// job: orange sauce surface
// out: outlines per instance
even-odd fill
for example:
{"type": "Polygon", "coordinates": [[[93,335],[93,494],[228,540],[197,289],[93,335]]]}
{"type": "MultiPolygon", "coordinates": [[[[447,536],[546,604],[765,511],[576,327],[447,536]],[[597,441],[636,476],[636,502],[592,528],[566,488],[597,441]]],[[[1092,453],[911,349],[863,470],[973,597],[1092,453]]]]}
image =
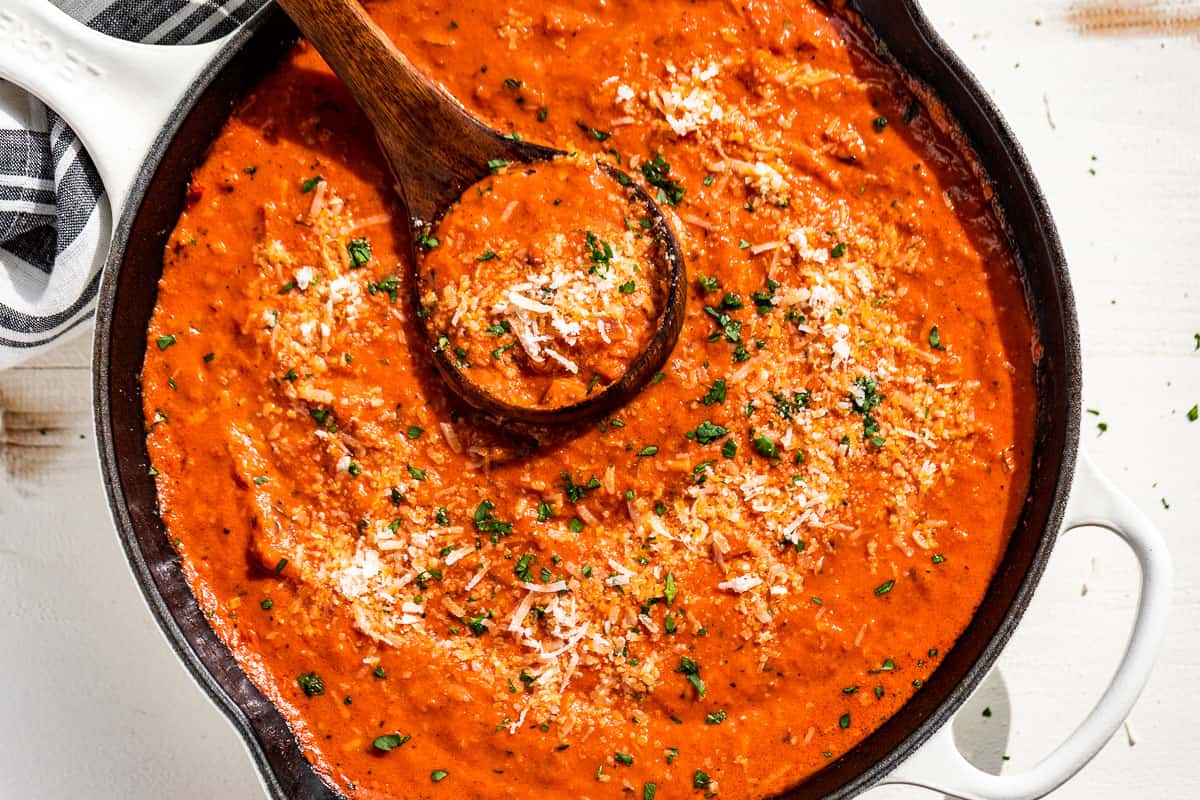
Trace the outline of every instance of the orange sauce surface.
{"type": "Polygon", "coordinates": [[[663,260],[663,247],[652,235],[650,209],[612,175],[600,170],[588,156],[566,157],[531,165],[507,164],[496,167],[497,173],[469,188],[429,234],[419,238],[422,313],[428,315],[434,346],[460,375],[493,396],[525,408],[559,408],[576,403],[618,381],[649,346],[666,302],[667,266],[663,260]]]}
{"type": "Polygon", "coordinates": [[[662,374],[614,417],[568,431],[496,428],[455,407],[424,352],[406,286],[408,222],[366,121],[315,53],[302,43],[246,98],[193,176],[187,207],[170,239],[143,374],[148,439],[164,518],[201,606],[252,680],[281,708],[313,766],[350,798],[693,797],[763,798],[796,784],[852,748],[918,692],[970,619],[1004,550],[1028,486],[1034,418],[1032,335],[1015,263],[966,156],[846,22],[808,0],[476,3],[378,2],[369,8],[407,54],[491,125],[537,142],[612,160],[653,192],[662,188],[692,276],[684,331],[662,374]]]}

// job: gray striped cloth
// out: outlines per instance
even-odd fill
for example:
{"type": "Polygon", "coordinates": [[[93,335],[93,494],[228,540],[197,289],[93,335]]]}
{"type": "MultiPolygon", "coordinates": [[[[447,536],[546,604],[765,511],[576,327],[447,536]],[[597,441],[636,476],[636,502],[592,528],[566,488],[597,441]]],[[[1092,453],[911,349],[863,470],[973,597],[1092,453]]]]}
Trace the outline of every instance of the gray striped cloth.
{"type": "MultiPolygon", "coordinates": [[[[0,369],[17,364],[72,332],[90,327],[100,279],[95,256],[98,248],[107,248],[96,210],[103,191],[98,175],[76,136],[53,111],[8,82],[0,81],[0,369]]],[[[162,45],[199,43],[223,37],[251,16],[266,0],[53,0],[59,7],[99,31],[126,39],[162,45]]]]}

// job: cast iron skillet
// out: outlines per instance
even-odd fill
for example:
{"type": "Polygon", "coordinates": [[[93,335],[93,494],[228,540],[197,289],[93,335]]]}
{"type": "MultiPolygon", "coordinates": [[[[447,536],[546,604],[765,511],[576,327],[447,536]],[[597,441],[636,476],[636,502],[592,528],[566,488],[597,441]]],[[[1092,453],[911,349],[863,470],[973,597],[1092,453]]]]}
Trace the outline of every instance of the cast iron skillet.
{"type": "MultiPolygon", "coordinates": [[[[1030,311],[1044,351],[1038,370],[1039,399],[1032,487],[1005,556],[974,619],[924,687],[903,709],[863,742],[789,794],[790,798],[849,797],[874,783],[948,719],[991,666],[1023,612],[1046,563],[1060,523],[1075,461],[1080,409],[1080,362],[1075,310],[1064,259],[1054,225],[1023,154],[986,96],[950,52],[936,49],[895,1],[869,0],[858,7],[900,63],[926,84],[955,116],[992,181],[1022,265],[1030,311]]],[[[251,41],[232,55],[206,88],[196,88],[194,105],[181,104],[178,132],[163,144],[158,168],[145,172],[141,208],[120,221],[113,244],[122,259],[111,258],[99,301],[95,358],[97,419],[104,468],[126,550],[171,641],[200,681],[241,728],[272,790],[282,797],[324,798],[337,796],[306,764],[282,716],[246,677],[210,627],[186,582],[159,516],[155,483],[149,475],[140,385],[147,324],[155,304],[167,236],[183,209],[183,187],[240,97],[292,44],[298,34],[282,14],[272,13],[260,19],[251,41]]]]}
{"type": "MultiPolygon", "coordinates": [[[[194,676],[241,732],[270,794],[277,798],[340,798],[307,764],[283,717],[249,680],[211,629],[189,588],[157,512],[157,497],[146,448],[140,381],[148,321],[154,306],[167,237],[182,211],[185,184],[240,97],[292,45],[297,31],[274,9],[259,14],[215,52],[213,64],[187,90],[140,165],[117,223],[98,301],[94,358],[95,419],[101,463],[118,532],[138,582],[171,644],[194,676]]],[[[787,798],[845,798],[880,781],[947,722],[992,665],[1022,615],[1045,566],[1063,518],[1076,460],[1080,407],[1080,354],[1076,317],[1063,253],[1048,209],[1021,150],[983,90],[930,29],[912,0],[859,0],[850,6],[879,38],[879,51],[904,66],[928,109],[944,108],[955,120],[995,192],[995,202],[1018,257],[1040,353],[1034,466],[1029,494],[1002,561],[973,620],[921,691],[898,713],[855,748],[788,793],[787,798]]],[[[1143,558],[1148,583],[1166,584],[1163,566],[1152,570],[1143,558]]],[[[114,185],[109,188],[117,206],[126,194],[114,185]]],[[[1149,625],[1151,643],[1162,630],[1149,625]]]]}

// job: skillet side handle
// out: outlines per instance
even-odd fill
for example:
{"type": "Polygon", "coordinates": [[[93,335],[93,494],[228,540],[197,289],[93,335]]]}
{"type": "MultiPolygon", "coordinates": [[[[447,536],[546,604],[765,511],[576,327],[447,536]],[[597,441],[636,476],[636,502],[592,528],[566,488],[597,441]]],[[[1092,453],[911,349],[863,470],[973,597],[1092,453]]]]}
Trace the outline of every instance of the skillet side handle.
{"type": "Polygon", "coordinates": [[[95,164],[103,182],[114,219],[119,214],[147,154],[181,97],[224,44],[224,39],[200,45],[160,46],[137,44],[106,36],[69,16],[47,0],[4,0],[0,13],[0,78],[9,80],[45,102],[76,132],[95,164]]]}
{"type": "Polygon", "coordinates": [[[1033,800],[1051,793],[1082,769],[1106,744],[1128,716],[1147,681],[1167,627],[1172,579],[1171,563],[1164,538],[1151,521],[1099,473],[1085,453],[1081,455],[1063,530],[1087,526],[1101,527],[1118,535],[1134,552],[1141,570],[1141,586],[1137,613],[1127,647],[1117,671],[1093,710],[1062,745],[1028,771],[1011,775],[995,775],[978,770],[965,759],[954,742],[952,724],[947,724],[883,782],[916,785],[967,800],[1033,800]]]}

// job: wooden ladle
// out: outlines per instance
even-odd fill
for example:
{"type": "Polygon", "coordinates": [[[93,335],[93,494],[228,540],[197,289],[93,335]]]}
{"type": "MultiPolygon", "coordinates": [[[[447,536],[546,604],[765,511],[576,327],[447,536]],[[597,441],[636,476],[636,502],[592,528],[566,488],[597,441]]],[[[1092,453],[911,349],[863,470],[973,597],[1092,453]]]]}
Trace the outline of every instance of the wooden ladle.
{"type": "MultiPolygon", "coordinates": [[[[528,163],[546,161],[565,155],[563,151],[506,137],[472,117],[452,96],[421,74],[355,0],[277,0],[351,93],[372,123],[380,146],[398,180],[415,231],[437,222],[470,186],[490,175],[489,161],[528,163]]],[[[687,282],[684,261],[677,241],[662,211],[650,196],[609,163],[599,166],[633,189],[635,199],[645,206],[651,225],[649,232],[658,242],[654,267],[667,290],[656,330],[646,349],[631,362],[620,379],[576,404],[555,408],[518,406],[479,387],[435,343],[435,333],[422,318],[426,349],[451,389],[471,406],[507,420],[543,425],[568,423],[607,412],[632,398],[666,361],[682,329],[687,282]]],[[[421,291],[414,235],[410,235],[410,295],[417,309],[421,291]]]]}

